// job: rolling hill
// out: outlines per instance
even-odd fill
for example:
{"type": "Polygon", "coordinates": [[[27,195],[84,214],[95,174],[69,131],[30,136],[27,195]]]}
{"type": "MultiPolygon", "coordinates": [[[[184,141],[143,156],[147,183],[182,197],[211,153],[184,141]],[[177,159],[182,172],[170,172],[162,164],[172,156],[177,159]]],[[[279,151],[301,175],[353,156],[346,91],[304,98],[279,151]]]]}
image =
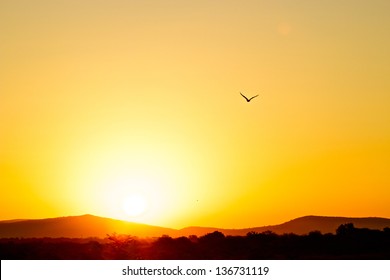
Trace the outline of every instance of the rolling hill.
{"type": "Polygon", "coordinates": [[[81,216],[75,216],[54,218],[31,220],[27,220],[8,222],[0,222],[0,238],[9,237],[62,237],[77,238],[96,237],[103,238],[110,234],[116,233],[119,234],[128,234],[141,237],[154,236],[161,236],[162,233],[172,235],[177,231],[172,229],[135,223],[90,215],[83,215],[81,216]]]}
{"type": "Polygon", "coordinates": [[[362,228],[377,229],[381,230],[386,227],[390,227],[390,219],[374,217],[362,218],[334,217],[316,216],[306,216],[297,218],[287,222],[277,225],[241,229],[219,230],[226,235],[244,235],[250,231],[257,232],[271,231],[278,234],[291,233],[300,234],[298,235],[307,234],[312,231],[319,231],[324,234],[327,233],[335,233],[337,228],[342,224],[353,223],[356,228],[362,228]]]}
{"type": "Polygon", "coordinates": [[[365,218],[332,217],[314,216],[308,216],[297,218],[282,224],[269,226],[240,229],[226,229],[206,227],[188,227],[179,230],[130,222],[101,217],[90,215],[84,215],[80,216],[76,216],[30,220],[22,220],[0,221],[0,238],[17,237],[21,238],[42,237],[58,237],[79,238],[96,237],[103,238],[110,234],[127,234],[140,237],[158,237],[164,235],[168,235],[173,237],[194,235],[201,236],[214,231],[219,231],[227,235],[245,235],[249,232],[258,232],[271,231],[278,234],[289,233],[302,234],[306,234],[312,231],[319,231],[323,233],[334,233],[339,225],[347,223],[353,223],[355,227],[359,228],[382,229],[386,227],[390,227],[390,219],[373,217],[365,218]]]}

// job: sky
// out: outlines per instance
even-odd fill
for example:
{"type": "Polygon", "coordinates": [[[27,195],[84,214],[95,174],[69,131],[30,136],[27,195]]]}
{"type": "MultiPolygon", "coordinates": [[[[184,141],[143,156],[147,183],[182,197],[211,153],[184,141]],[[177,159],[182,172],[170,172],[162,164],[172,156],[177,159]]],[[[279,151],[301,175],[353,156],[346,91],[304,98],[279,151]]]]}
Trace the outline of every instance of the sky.
{"type": "Polygon", "coordinates": [[[0,8],[0,219],[39,218],[90,214],[174,228],[197,225],[230,228],[238,228],[277,224],[305,215],[364,217],[390,217],[390,30],[390,1],[326,0],[267,0],[225,1],[131,0],[1,0],[0,8]],[[260,95],[248,103],[240,96],[240,92],[248,96],[260,95]]]}

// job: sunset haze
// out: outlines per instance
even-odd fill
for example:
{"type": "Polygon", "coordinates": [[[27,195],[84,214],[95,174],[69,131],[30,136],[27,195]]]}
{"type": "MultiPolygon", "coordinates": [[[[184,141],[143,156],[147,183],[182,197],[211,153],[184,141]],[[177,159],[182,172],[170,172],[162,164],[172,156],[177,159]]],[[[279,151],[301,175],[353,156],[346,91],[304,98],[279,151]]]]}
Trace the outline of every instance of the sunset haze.
{"type": "Polygon", "coordinates": [[[286,0],[209,1],[73,0],[1,0],[0,6],[0,220],[45,218],[89,214],[178,229],[188,226],[239,228],[278,224],[305,215],[357,217],[390,217],[390,0],[359,1],[353,0],[332,1],[286,0]],[[240,92],[249,97],[259,95],[247,103],[240,92]],[[139,207],[129,211],[129,201],[139,207]]]}

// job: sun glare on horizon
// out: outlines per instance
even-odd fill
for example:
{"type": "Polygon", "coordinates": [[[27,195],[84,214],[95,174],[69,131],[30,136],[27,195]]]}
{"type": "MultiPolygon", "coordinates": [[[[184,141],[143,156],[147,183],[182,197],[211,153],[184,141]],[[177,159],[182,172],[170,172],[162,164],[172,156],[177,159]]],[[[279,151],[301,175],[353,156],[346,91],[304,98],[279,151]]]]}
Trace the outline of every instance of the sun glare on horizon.
{"type": "Polygon", "coordinates": [[[125,214],[132,218],[134,217],[138,217],[145,213],[148,209],[148,203],[145,197],[139,194],[132,194],[125,197],[122,202],[122,207],[125,214]]]}
{"type": "Polygon", "coordinates": [[[390,0],[359,1],[245,1],[245,5],[237,1],[155,1],[151,4],[143,0],[81,1],[14,1],[0,1],[0,206],[0,220],[57,217],[89,214],[145,224],[178,229],[189,226],[244,228],[281,223],[305,215],[364,217],[369,216],[390,217],[390,81],[387,77],[390,72],[390,0]]]}

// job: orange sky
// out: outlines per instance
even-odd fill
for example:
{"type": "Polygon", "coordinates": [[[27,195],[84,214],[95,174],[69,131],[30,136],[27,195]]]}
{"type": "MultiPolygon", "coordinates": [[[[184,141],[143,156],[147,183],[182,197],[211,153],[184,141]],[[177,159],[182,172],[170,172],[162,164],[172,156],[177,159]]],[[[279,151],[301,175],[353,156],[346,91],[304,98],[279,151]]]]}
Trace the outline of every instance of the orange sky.
{"type": "Polygon", "coordinates": [[[235,228],[275,224],[304,215],[365,216],[390,217],[390,52],[390,2],[386,0],[360,1],[281,1],[162,1],[120,0],[102,1],[2,0],[0,6],[0,219],[33,218],[91,214],[177,228],[194,225],[235,228]],[[122,202],[132,195],[141,196],[146,204],[143,214],[129,218],[122,202]],[[239,94],[240,90],[249,96],[260,94],[248,104],[239,94]]]}

